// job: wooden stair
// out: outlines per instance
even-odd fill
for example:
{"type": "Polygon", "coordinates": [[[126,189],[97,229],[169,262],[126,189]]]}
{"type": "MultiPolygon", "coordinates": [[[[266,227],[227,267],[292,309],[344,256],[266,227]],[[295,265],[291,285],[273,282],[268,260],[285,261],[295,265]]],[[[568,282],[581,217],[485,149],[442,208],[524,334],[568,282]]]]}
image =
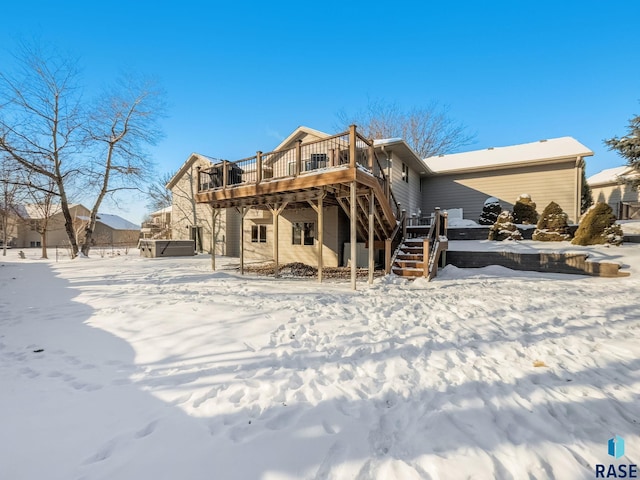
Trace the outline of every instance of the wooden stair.
{"type": "Polygon", "coordinates": [[[392,267],[392,272],[399,276],[413,279],[424,276],[424,263],[423,238],[410,238],[405,240],[399,248],[399,252],[392,267]]]}

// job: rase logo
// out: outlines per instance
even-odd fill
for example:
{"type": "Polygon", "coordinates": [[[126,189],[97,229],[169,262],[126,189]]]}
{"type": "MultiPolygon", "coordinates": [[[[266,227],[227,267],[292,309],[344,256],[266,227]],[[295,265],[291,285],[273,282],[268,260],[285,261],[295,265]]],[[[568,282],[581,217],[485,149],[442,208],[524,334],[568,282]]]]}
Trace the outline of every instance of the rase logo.
{"type": "MultiPolygon", "coordinates": [[[[629,478],[633,479],[638,478],[638,468],[636,464],[626,464],[611,464],[607,465],[601,464],[596,464],[596,478],[629,478]]],[[[625,452],[625,443],[623,438],[616,434],[614,437],[608,440],[607,446],[609,455],[617,459],[621,458],[625,452]]]]}
{"type": "Polygon", "coordinates": [[[617,435],[614,436],[614,437],[608,440],[608,454],[618,459],[624,455],[625,444],[623,438],[617,435]]]}

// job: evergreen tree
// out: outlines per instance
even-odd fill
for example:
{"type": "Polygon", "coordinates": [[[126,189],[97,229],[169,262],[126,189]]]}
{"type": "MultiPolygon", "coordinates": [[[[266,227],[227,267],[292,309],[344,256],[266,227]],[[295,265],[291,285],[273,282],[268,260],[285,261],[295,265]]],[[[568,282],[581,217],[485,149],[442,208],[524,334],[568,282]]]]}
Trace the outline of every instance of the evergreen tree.
{"type": "Polygon", "coordinates": [[[531,196],[527,194],[521,194],[515,202],[513,211],[514,223],[519,224],[536,224],[538,220],[538,215],[536,211],[536,203],[532,201],[531,196]]]}
{"type": "Polygon", "coordinates": [[[622,244],[622,231],[620,226],[615,224],[616,218],[611,207],[608,204],[599,202],[589,209],[582,219],[579,226],[572,243],[579,245],[591,245],[609,243],[617,245],[622,244]]]}
{"type": "Polygon", "coordinates": [[[491,226],[488,237],[489,240],[495,240],[499,241],[508,240],[522,240],[522,235],[513,222],[513,217],[511,213],[505,210],[506,211],[501,212],[497,219],[495,224],[491,226]]]}
{"type": "Polygon", "coordinates": [[[586,176],[584,168],[582,170],[582,178],[581,201],[581,207],[580,211],[583,215],[588,209],[594,203],[591,188],[587,182],[586,176]]]}
{"type": "Polygon", "coordinates": [[[498,217],[502,211],[502,207],[501,207],[498,199],[494,197],[490,197],[485,201],[481,215],[478,222],[481,225],[493,225],[497,221],[498,217]]]}
{"type": "Polygon", "coordinates": [[[557,203],[552,201],[543,211],[537,224],[537,227],[533,234],[532,239],[538,241],[561,241],[568,240],[570,236],[568,225],[568,216],[557,203]]]}
{"type": "MultiPolygon", "coordinates": [[[[604,142],[610,149],[616,151],[626,160],[628,165],[638,173],[640,173],[640,116],[636,116],[629,121],[628,129],[628,133],[624,136],[620,138],[616,137],[609,139],[604,142]]],[[[637,191],[640,187],[640,175],[631,175],[628,181],[637,191]]]]}

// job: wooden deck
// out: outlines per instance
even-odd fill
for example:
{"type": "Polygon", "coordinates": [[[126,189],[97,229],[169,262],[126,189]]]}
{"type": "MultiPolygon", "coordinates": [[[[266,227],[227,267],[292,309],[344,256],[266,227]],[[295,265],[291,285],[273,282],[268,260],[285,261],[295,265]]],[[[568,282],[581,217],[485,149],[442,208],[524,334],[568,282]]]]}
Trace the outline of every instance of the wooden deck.
{"type": "MultiPolygon", "coordinates": [[[[350,219],[352,258],[356,258],[356,245],[358,240],[373,244],[385,244],[385,250],[390,250],[398,243],[399,220],[404,217],[391,189],[388,172],[377,158],[373,142],[357,134],[355,126],[351,126],[349,131],[316,141],[304,144],[300,141],[293,147],[264,154],[258,151],[255,156],[233,162],[221,161],[207,169],[199,170],[196,202],[209,204],[215,209],[237,207],[243,218],[248,208],[268,208],[273,214],[274,234],[277,238],[278,215],[289,205],[312,207],[318,215],[318,226],[322,226],[322,210],[325,205],[339,205],[350,219]]],[[[322,279],[322,268],[321,247],[318,251],[319,279],[322,279]]],[[[369,249],[370,272],[373,272],[373,249],[369,249]]],[[[355,289],[355,262],[352,262],[352,284],[355,289]]],[[[274,246],[274,260],[278,266],[277,240],[274,246]]],[[[318,242],[322,246],[322,231],[319,227],[318,242]]],[[[390,272],[391,265],[388,261],[385,269],[390,272]]],[[[387,251],[386,259],[391,259],[391,254],[387,251]]],[[[243,267],[243,256],[241,252],[241,271],[243,267]]]]}

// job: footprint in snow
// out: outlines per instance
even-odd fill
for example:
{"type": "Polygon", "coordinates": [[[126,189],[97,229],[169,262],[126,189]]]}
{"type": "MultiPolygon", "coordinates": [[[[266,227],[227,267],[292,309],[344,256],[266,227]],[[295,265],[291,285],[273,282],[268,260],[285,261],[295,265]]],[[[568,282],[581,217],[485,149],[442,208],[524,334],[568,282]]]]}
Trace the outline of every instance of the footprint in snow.
{"type": "Polygon", "coordinates": [[[146,437],[152,434],[155,430],[157,426],[158,422],[157,420],[154,420],[147,425],[142,429],[135,433],[135,438],[139,438],[138,439],[146,437]]]}
{"type": "Polygon", "coordinates": [[[288,407],[283,407],[284,411],[282,411],[269,420],[265,423],[265,427],[271,430],[280,430],[288,427],[294,424],[297,420],[301,414],[301,407],[288,407]]]}

